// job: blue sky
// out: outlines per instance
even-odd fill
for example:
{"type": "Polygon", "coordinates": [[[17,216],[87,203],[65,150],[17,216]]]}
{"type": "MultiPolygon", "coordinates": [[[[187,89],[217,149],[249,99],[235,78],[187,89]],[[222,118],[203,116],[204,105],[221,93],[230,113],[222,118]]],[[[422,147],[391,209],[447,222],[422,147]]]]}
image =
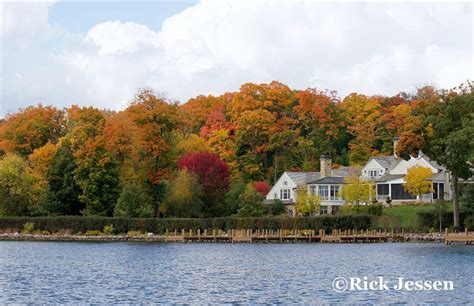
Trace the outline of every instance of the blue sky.
{"type": "Polygon", "coordinates": [[[312,88],[336,90],[342,97],[350,93],[393,95],[401,91],[414,92],[419,86],[432,85],[441,88],[450,88],[473,78],[473,3],[366,3],[256,0],[252,1],[222,0],[202,0],[198,1],[98,2],[1,2],[1,60],[0,117],[25,107],[39,103],[64,107],[76,104],[118,110],[125,108],[139,88],[148,87],[175,101],[185,102],[190,98],[202,94],[216,95],[237,90],[245,82],[265,83],[278,80],[296,89],[312,88]]]}
{"type": "Polygon", "coordinates": [[[197,3],[197,1],[168,1],[140,2],[126,1],[128,2],[107,1],[95,2],[87,1],[81,2],[63,1],[52,6],[49,12],[49,22],[51,25],[60,26],[72,32],[85,34],[91,28],[96,24],[110,20],[116,20],[125,22],[129,21],[147,25],[150,28],[156,31],[160,29],[163,21],[168,17],[172,16],[197,3]]]}

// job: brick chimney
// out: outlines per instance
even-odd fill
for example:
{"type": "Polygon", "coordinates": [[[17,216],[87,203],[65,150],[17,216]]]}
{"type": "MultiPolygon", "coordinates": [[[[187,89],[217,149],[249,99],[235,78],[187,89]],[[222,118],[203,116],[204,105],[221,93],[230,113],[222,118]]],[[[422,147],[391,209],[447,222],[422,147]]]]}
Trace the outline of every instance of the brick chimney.
{"type": "Polygon", "coordinates": [[[400,138],[397,136],[396,135],[393,139],[393,156],[397,158],[398,158],[398,156],[396,152],[397,146],[400,138]]]}
{"type": "Polygon", "coordinates": [[[321,178],[327,177],[331,176],[332,169],[331,168],[332,159],[330,155],[324,154],[323,153],[320,157],[320,170],[321,178]]]}

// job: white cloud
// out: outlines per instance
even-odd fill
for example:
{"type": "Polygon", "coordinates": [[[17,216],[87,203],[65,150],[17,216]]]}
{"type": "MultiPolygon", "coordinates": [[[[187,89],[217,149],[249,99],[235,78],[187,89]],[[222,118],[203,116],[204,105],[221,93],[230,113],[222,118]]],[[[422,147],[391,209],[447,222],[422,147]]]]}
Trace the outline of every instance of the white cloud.
{"type": "Polygon", "coordinates": [[[5,92],[1,95],[7,110],[41,101],[62,106],[74,103],[88,104],[116,109],[124,107],[138,87],[148,86],[165,93],[171,98],[183,101],[198,94],[216,94],[236,90],[243,82],[265,82],[279,80],[295,88],[313,87],[335,89],[343,95],[355,91],[371,94],[394,94],[400,91],[411,91],[417,86],[430,83],[443,87],[452,87],[472,77],[472,55],[471,4],[348,3],[203,1],[165,20],[160,31],[154,31],[145,25],[129,22],[110,21],[94,25],[83,38],[47,25],[47,6],[42,7],[40,16],[29,30],[9,26],[6,32],[30,43],[30,51],[17,54],[10,43],[6,44],[5,63],[3,74],[5,92]],[[52,37],[61,39],[60,48],[45,48],[43,43],[52,37]]]}

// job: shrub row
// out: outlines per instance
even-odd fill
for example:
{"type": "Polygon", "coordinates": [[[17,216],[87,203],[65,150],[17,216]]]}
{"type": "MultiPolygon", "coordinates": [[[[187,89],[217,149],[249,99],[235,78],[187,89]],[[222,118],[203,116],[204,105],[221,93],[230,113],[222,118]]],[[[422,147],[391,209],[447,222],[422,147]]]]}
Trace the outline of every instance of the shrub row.
{"type": "Polygon", "coordinates": [[[21,230],[26,223],[30,222],[34,224],[35,230],[45,230],[52,233],[60,231],[69,230],[73,233],[84,232],[92,230],[103,230],[105,226],[112,225],[116,232],[123,233],[130,231],[152,232],[158,234],[164,233],[166,229],[170,230],[193,229],[219,229],[223,230],[234,229],[312,229],[316,230],[323,229],[327,231],[334,229],[365,229],[373,227],[373,217],[365,214],[357,215],[343,215],[307,217],[272,217],[250,218],[235,218],[231,217],[221,218],[191,218],[187,219],[169,218],[156,219],[152,218],[124,218],[90,217],[69,216],[61,217],[6,217],[0,218],[0,231],[13,230],[21,230]]]}
{"type": "MultiPolygon", "coordinates": [[[[435,228],[435,229],[439,228],[439,224],[440,220],[439,215],[434,211],[422,211],[417,213],[418,220],[420,228],[423,229],[435,228]]],[[[460,218],[461,228],[464,228],[464,226],[471,227],[470,223],[469,223],[474,213],[473,211],[460,211],[460,218]]],[[[449,227],[453,227],[454,222],[453,217],[453,212],[445,212],[441,214],[442,228],[449,227]]]]}

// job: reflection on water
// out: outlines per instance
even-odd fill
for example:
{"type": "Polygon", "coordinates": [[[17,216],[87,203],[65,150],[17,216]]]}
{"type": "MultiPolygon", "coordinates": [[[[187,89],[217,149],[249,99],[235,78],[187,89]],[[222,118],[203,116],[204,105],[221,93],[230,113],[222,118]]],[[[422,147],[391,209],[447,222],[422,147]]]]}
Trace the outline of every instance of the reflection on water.
{"type": "Polygon", "coordinates": [[[414,302],[469,303],[474,300],[474,285],[472,281],[474,256],[474,246],[446,246],[442,244],[337,244],[178,244],[53,242],[0,242],[0,303],[79,303],[184,302],[207,303],[316,303],[327,302],[391,303],[414,302]],[[455,291],[432,292],[422,291],[347,292],[339,293],[332,290],[332,280],[337,277],[381,277],[395,280],[400,277],[416,280],[453,280],[455,291]]]}

